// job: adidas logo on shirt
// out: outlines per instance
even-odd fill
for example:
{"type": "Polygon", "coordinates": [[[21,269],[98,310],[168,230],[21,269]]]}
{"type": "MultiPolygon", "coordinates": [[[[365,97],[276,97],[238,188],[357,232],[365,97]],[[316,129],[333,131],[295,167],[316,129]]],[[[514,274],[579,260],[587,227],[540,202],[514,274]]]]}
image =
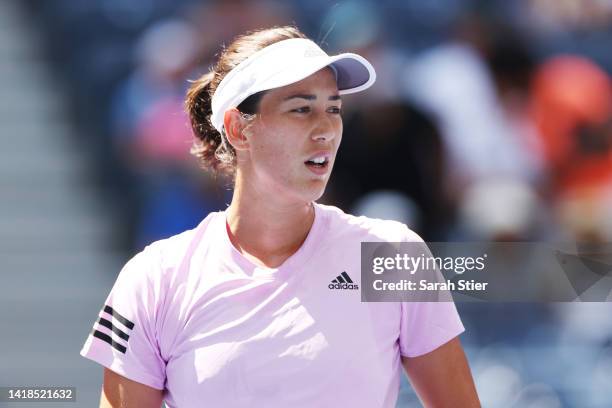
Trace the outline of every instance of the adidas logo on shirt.
{"type": "Polygon", "coordinates": [[[94,327],[93,336],[107,343],[120,352],[125,354],[127,348],[127,344],[131,332],[135,324],[124,317],[108,305],[105,305],[102,315],[94,327]],[[103,327],[106,329],[101,329],[103,327]]]}
{"type": "Polygon", "coordinates": [[[327,287],[332,290],[336,289],[343,290],[358,290],[359,288],[357,284],[356,285],[345,271],[344,271],[334,279],[331,282],[327,287]]]}

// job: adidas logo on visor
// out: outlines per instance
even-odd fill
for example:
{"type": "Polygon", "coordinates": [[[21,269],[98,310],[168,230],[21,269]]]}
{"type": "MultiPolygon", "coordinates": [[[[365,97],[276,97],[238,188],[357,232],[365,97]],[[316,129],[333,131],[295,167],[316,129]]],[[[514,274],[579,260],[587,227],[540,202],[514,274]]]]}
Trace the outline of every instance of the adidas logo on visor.
{"type": "Polygon", "coordinates": [[[304,57],[311,57],[326,56],[325,52],[322,51],[322,50],[315,48],[308,48],[304,53],[304,57]]]}
{"type": "Polygon", "coordinates": [[[336,289],[341,290],[358,290],[359,286],[353,282],[349,275],[344,271],[334,279],[331,282],[328,286],[329,289],[334,290],[336,289]]]}
{"type": "Polygon", "coordinates": [[[120,352],[125,354],[127,348],[127,344],[131,332],[134,327],[134,323],[125,318],[108,305],[105,305],[101,316],[94,326],[93,336],[107,343],[120,352]]]}

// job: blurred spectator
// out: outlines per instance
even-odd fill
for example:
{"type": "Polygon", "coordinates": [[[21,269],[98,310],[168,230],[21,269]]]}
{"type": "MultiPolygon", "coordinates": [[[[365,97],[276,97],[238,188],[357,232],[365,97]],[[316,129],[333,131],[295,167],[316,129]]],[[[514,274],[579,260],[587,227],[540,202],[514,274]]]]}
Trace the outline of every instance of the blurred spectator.
{"type": "Polygon", "coordinates": [[[489,33],[470,19],[469,26],[462,28],[461,36],[449,43],[443,44],[416,56],[406,74],[406,83],[409,93],[415,101],[433,114],[440,126],[451,164],[447,174],[448,186],[460,200],[464,187],[480,180],[493,177],[513,178],[536,184],[540,176],[540,167],[537,143],[521,105],[521,88],[530,67],[512,66],[501,59],[502,51],[495,48],[504,44],[482,41],[489,33]],[[496,57],[493,71],[485,58],[491,55],[496,57]]]}
{"type": "Polygon", "coordinates": [[[486,21],[480,16],[469,14],[458,22],[453,39],[415,56],[405,74],[407,89],[412,99],[434,116],[441,130],[445,150],[450,162],[443,177],[444,187],[460,210],[461,217],[457,238],[488,239],[534,237],[535,227],[531,225],[539,200],[537,196],[543,176],[540,141],[528,110],[529,88],[534,62],[525,45],[514,31],[505,26],[486,21]],[[508,212],[516,212],[515,217],[508,217],[508,212]],[[494,185],[501,182],[499,189],[494,185]]]}
{"type": "MultiPolygon", "coordinates": [[[[444,193],[442,180],[445,159],[440,136],[432,121],[417,109],[405,102],[388,100],[380,100],[368,108],[354,113],[345,119],[344,137],[332,179],[332,189],[337,192],[338,203],[349,208],[356,204],[356,200],[368,193],[383,190],[389,190],[406,197],[401,202],[414,202],[414,211],[408,203],[403,210],[412,213],[405,219],[414,221],[414,225],[426,240],[442,239],[445,233],[444,226],[448,225],[450,213],[448,201],[444,193]]],[[[384,215],[378,212],[379,217],[384,215]]]]}
{"type": "Polygon", "coordinates": [[[187,117],[182,107],[186,84],[183,78],[193,69],[197,56],[196,31],[184,21],[177,19],[168,19],[154,24],[144,33],[137,46],[137,66],[132,75],[119,85],[112,107],[112,124],[114,145],[118,155],[135,178],[135,186],[130,192],[137,214],[132,219],[132,244],[136,250],[153,241],[170,236],[195,226],[210,211],[214,211],[222,206],[222,196],[214,191],[214,185],[202,174],[198,174],[196,162],[189,155],[192,136],[187,117]]]}
{"type": "Polygon", "coordinates": [[[535,78],[532,103],[533,115],[543,142],[546,163],[552,175],[553,189],[559,193],[579,187],[600,185],[610,183],[612,174],[612,90],[608,75],[594,63],[583,57],[566,55],[554,57],[541,65],[535,78]]]}
{"type": "Polygon", "coordinates": [[[612,186],[612,88],[608,75],[592,61],[580,56],[563,55],[554,57],[544,62],[538,70],[533,89],[532,111],[544,148],[544,156],[550,177],[550,194],[553,204],[558,208],[561,221],[575,237],[588,240],[603,240],[612,238],[612,231],[604,230],[611,213],[607,204],[612,186]]]}
{"type": "MultiPolygon", "coordinates": [[[[144,118],[148,120],[155,117],[152,112],[160,109],[155,107],[159,100],[176,100],[181,99],[186,86],[183,82],[185,76],[193,66],[196,58],[195,37],[195,30],[185,22],[177,19],[171,19],[154,24],[146,31],[138,42],[136,49],[136,66],[134,72],[124,81],[119,84],[112,102],[111,116],[110,121],[112,125],[112,135],[116,150],[127,162],[131,162],[130,155],[139,124],[144,118]],[[176,43],[182,43],[183,47],[176,47],[176,43]]],[[[183,109],[179,109],[174,112],[179,113],[183,109]]]]}

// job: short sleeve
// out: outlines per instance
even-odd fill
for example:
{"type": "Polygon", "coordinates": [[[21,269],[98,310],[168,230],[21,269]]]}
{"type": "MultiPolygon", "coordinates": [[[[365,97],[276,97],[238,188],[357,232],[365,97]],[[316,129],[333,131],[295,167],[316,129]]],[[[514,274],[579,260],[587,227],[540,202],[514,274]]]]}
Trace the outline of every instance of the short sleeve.
{"type": "MultiPolygon", "coordinates": [[[[416,357],[431,352],[459,335],[465,330],[451,296],[449,301],[427,302],[401,302],[401,310],[399,343],[401,355],[407,357],[416,357]]],[[[404,241],[415,242],[424,242],[417,234],[405,227],[404,241]]]]}
{"type": "Polygon", "coordinates": [[[82,349],[80,354],[127,378],[160,390],[165,388],[165,363],[161,357],[158,344],[155,321],[157,307],[160,301],[159,278],[159,260],[155,259],[154,252],[147,248],[129,261],[122,269],[94,324],[93,328],[82,349]]]}
{"type": "Polygon", "coordinates": [[[400,334],[399,341],[401,355],[408,357],[414,357],[428,353],[436,349],[454,338],[460,334],[465,330],[455,306],[454,302],[401,302],[400,334]]]}

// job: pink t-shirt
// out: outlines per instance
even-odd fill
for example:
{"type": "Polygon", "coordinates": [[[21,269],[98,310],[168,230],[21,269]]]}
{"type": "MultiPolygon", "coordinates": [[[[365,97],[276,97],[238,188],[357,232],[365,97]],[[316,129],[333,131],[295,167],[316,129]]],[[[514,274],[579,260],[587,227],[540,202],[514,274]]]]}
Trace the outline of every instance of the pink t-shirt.
{"type": "Polygon", "coordinates": [[[260,268],[241,255],[232,245],[227,234],[225,212],[210,213],[195,229],[152,244],[129,261],[122,270],[80,354],[130,379],[164,391],[168,408],[215,407],[395,407],[400,385],[401,355],[413,357],[432,351],[464,331],[454,303],[361,303],[359,290],[330,289],[329,284],[340,276],[360,285],[360,242],[365,241],[421,241],[420,237],[398,222],[351,216],[334,207],[315,203],[315,220],[307,238],[299,250],[276,269],[260,268]]]}

